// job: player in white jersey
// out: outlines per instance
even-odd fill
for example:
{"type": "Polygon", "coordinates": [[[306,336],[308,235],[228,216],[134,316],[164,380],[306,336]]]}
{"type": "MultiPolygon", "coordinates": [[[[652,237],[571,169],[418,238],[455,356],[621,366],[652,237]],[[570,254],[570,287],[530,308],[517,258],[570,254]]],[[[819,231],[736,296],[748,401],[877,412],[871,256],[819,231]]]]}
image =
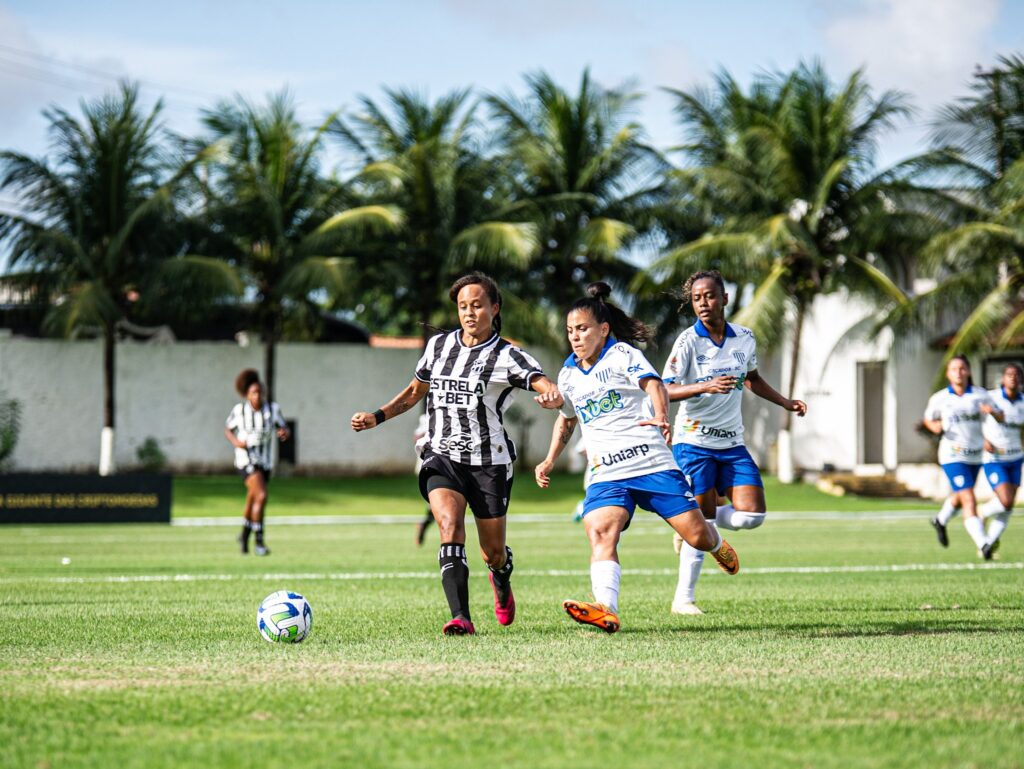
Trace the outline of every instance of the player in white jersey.
{"type": "Polygon", "coordinates": [[[580,423],[587,451],[590,480],[584,503],[583,519],[591,547],[591,579],[594,602],[567,600],[562,606],[576,622],[593,625],[613,634],[620,628],[618,602],[621,569],[616,548],[621,534],[628,526],[637,505],[658,514],[693,547],[713,553],[720,566],[732,575],[740,569],[735,551],[703,519],[695,499],[667,444],[671,431],[667,419],[668,397],[660,377],[633,343],[649,338],[648,328],[606,301],[611,289],[604,282],[588,285],[589,298],[578,300],[567,315],[567,331],[573,353],[567,358],[557,380],[564,404],[554,427],[547,458],[534,469],[538,486],[547,488],[551,469],[569,440],[576,424],[580,423]]]}
{"type": "MultiPolygon", "coordinates": [[[[722,276],[717,270],[695,272],[683,285],[684,302],[691,303],[697,322],[678,336],[664,368],[663,377],[671,400],[680,402],[675,424],[673,454],[691,485],[705,517],[719,527],[734,530],[758,528],[766,516],[766,505],[760,471],[744,444],[741,405],[744,386],[762,398],[802,417],[808,408],[803,401],[787,399],[771,387],[758,372],[756,340],[750,329],[725,322],[725,308],[729,302],[722,276]]],[[[679,577],[671,611],[677,614],[703,614],[694,602],[696,586],[705,555],[676,537],[675,543],[679,557],[679,577]]]]}
{"type": "Polygon", "coordinates": [[[442,585],[453,618],[442,627],[444,635],[470,635],[475,633],[469,609],[465,522],[467,504],[474,514],[480,546],[494,593],[494,613],[500,625],[511,625],[515,616],[515,602],[511,587],[512,552],[506,545],[506,516],[510,497],[515,446],[503,428],[503,415],[511,403],[514,389],[533,390],[546,396],[540,404],[547,408],[560,408],[563,399],[532,357],[499,336],[501,296],[495,281],[478,272],[459,278],[449,290],[449,298],[457,305],[460,329],[429,339],[409,386],[374,413],[357,412],[350,421],[356,432],[372,428],[408,410],[427,396],[428,431],[422,445],[419,479],[421,494],[428,501],[439,530],[441,542],[438,556],[442,585]]]}
{"type": "Polygon", "coordinates": [[[250,532],[255,534],[255,554],[261,556],[270,554],[264,542],[264,521],[268,484],[273,468],[275,435],[282,441],[288,439],[289,434],[278,404],[264,400],[263,387],[255,370],[246,368],[236,377],[235,388],[243,400],[234,407],[226,421],[224,435],[235,448],[235,465],[243,477],[247,492],[245,501],[243,530],[239,538],[242,553],[248,553],[250,532]]]}
{"type": "Polygon", "coordinates": [[[973,489],[981,466],[984,443],[982,420],[987,414],[1002,423],[1004,416],[985,389],[973,385],[969,363],[963,355],[957,355],[947,364],[946,375],[949,385],[931,396],[926,407],[922,425],[940,437],[938,459],[951,485],[952,493],[945,501],[938,515],[930,521],[943,548],[948,546],[947,524],[958,511],[963,510],[965,528],[980,551],[986,543],[984,524],[978,513],[973,489]]]}
{"type": "Polygon", "coordinates": [[[995,496],[979,508],[980,516],[988,521],[985,544],[981,547],[982,555],[986,560],[991,560],[1000,542],[1000,538],[1007,527],[1021,479],[1021,469],[1024,452],[1022,445],[1022,430],[1024,426],[1024,394],[1021,389],[1024,373],[1018,363],[1011,363],[1004,368],[999,388],[991,390],[989,394],[995,405],[1004,415],[1004,421],[1000,422],[991,415],[986,415],[982,428],[984,441],[983,472],[994,492],[995,496]]]}

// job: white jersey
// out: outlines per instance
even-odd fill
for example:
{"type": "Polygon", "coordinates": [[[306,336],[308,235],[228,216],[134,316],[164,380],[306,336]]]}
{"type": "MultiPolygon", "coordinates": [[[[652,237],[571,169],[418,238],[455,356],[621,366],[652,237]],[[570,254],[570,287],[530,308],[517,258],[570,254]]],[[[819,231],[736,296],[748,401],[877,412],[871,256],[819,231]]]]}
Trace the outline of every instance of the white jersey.
{"type": "Polygon", "coordinates": [[[558,386],[565,402],[560,412],[567,418],[579,420],[586,449],[591,483],[636,477],[666,470],[679,470],[661,431],[655,426],[637,424],[654,416],[650,399],[639,385],[644,378],[659,377],[643,354],[632,346],[609,338],[595,366],[585,370],[574,354],[568,357],[558,376],[558,386]]]}
{"type": "Polygon", "coordinates": [[[416,367],[415,378],[430,385],[427,398],[428,433],[425,441],[417,444],[421,450],[427,449],[459,462],[476,466],[510,465],[516,457],[514,444],[504,429],[503,416],[512,402],[514,388],[529,390],[532,378],[544,375],[538,362],[518,347],[496,335],[485,342],[469,347],[462,343],[460,329],[430,338],[416,367]]]}
{"type": "Polygon", "coordinates": [[[705,393],[679,402],[674,431],[674,443],[682,443],[715,449],[729,448],[743,444],[743,427],[741,405],[744,382],[748,372],[757,369],[756,341],[752,330],[741,326],[727,323],[724,340],[720,346],[715,343],[703,323],[699,319],[695,325],[686,329],[677,337],[664,368],[663,377],[666,384],[695,384],[721,376],[733,376],[737,378],[736,388],[727,394],[705,393]]]}
{"type": "Polygon", "coordinates": [[[985,415],[982,425],[983,436],[996,450],[994,454],[986,451],[982,454],[984,463],[1019,461],[1024,455],[1021,438],[1021,433],[1024,428],[1024,395],[1020,391],[1012,401],[1007,396],[1002,387],[989,391],[990,397],[995,405],[1004,415],[1005,421],[1001,424],[991,415],[985,415]]]}
{"type": "Polygon", "coordinates": [[[235,448],[235,467],[241,470],[253,465],[272,471],[274,462],[273,445],[276,430],[285,427],[285,421],[276,402],[265,402],[260,410],[253,409],[249,401],[245,400],[235,405],[226,421],[226,427],[234,433],[236,437],[246,443],[247,448],[235,448]]]}
{"type": "Polygon", "coordinates": [[[927,420],[941,420],[943,432],[939,446],[938,459],[940,464],[956,463],[981,464],[983,446],[982,423],[983,414],[979,407],[983,404],[995,406],[987,390],[973,385],[962,395],[957,395],[951,385],[931,395],[924,415],[927,420]]]}

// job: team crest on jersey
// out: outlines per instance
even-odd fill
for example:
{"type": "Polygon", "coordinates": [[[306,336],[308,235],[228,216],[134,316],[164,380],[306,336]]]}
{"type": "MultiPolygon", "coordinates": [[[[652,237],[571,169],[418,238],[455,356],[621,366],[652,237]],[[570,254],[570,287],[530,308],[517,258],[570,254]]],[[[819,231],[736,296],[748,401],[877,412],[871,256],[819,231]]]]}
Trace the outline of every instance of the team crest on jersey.
{"type": "Polygon", "coordinates": [[[596,378],[602,383],[607,384],[612,373],[610,369],[604,369],[596,373],[596,378]]]}
{"type": "Polygon", "coordinates": [[[481,374],[486,366],[487,361],[483,359],[479,359],[474,362],[470,369],[470,374],[481,374]]]}
{"type": "Polygon", "coordinates": [[[744,365],[746,361],[746,357],[745,353],[738,351],[733,351],[732,354],[734,358],[740,365],[744,365]]]}

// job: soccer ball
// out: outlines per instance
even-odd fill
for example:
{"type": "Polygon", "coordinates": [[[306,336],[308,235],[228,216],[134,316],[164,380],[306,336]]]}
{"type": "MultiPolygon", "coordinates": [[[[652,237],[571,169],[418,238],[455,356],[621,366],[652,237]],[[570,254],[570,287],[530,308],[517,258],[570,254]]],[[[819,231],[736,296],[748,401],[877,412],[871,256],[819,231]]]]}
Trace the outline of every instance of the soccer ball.
{"type": "Polygon", "coordinates": [[[298,643],[305,639],[312,629],[312,609],[304,597],[297,593],[286,591],[277,591],[266,597],[261,603],[257,611],[257,627],[262,637],[269,642],[298,643]]]}

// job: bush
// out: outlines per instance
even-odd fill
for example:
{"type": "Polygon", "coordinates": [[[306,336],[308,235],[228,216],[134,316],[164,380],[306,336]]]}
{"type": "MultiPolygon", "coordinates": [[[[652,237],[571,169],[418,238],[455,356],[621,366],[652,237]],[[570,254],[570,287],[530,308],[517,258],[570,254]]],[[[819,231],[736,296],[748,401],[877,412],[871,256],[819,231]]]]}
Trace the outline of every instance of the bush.
{"type": "Polygon", "coordinates": [[[158,472],[164,469],[167,463],[167,458],[161,449],[157,440],[153,436],[148,436],[136,451],[137,460],[143,469],[150,472],[158,472]]]}
{"type": "Polygon", "coordinates": [[[6,462],[13,452],[16,445],[20,427],[21,409],[19,401],[12,399],[8,399],[0,395],[0,467],[4,466],[6,462]]]}

